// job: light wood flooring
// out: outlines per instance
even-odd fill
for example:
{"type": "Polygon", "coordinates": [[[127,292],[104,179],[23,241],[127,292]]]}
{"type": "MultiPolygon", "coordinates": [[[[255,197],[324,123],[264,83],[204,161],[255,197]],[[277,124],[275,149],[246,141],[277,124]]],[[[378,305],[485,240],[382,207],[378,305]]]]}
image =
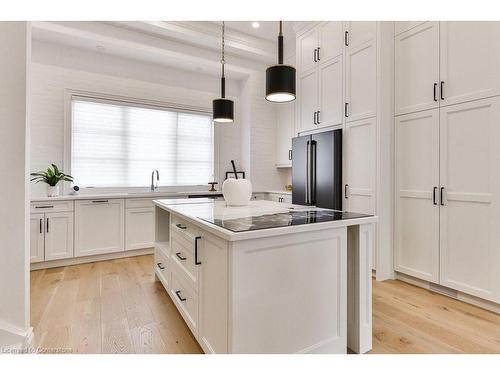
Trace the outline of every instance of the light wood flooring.
{"type": "MultiPolygon", "coordinates": [[[[201,349],[160,283],[154,280],[153,257],[149,255],[31,272],[31,324],[34,328],[35,336],[34,345],[44,352],[53,352],[54,348],[73,353],[202,353],[201,349]]],[[[388,281],[381,283],[373,281],[373,353],[500,353],[500,315],[495,314],[453,299],[398,281],[388,281]]]]}

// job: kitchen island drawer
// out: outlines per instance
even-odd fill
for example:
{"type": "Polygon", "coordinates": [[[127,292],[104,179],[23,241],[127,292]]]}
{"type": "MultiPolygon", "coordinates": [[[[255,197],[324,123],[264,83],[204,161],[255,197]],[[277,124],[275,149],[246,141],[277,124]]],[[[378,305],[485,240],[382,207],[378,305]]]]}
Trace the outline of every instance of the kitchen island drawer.
{"type": "Polygon", "coordinates": [[[155,263],[154,265],[156,274],[158,275],[164,285],[165,288],[170,288],[171,278],[171,265],[169,257],[165,253],[159,249],[155,249],[155,263]]]}
{"type": "Polygon", "coordinates": [[[174,271],[171,274],[171,281],[170,294],[179,311],[195,336],[197,336],[198,326],[198,297],[195,291],[189,286],[189,282],[181,275],[174,271]]]}
{"type": "Polygon", "coordinates": [[[198,270],[198,266],[196,260],[196,248],[199,242],[199,237],[192,242],[180,234],[173,232],[172,231],[170,244],[171,252],[171,262],[173,267],[177,268],[178,272],[184,274],[187,279],[189,280],[192,285],[193,289],[197,290],[198,270]]]}

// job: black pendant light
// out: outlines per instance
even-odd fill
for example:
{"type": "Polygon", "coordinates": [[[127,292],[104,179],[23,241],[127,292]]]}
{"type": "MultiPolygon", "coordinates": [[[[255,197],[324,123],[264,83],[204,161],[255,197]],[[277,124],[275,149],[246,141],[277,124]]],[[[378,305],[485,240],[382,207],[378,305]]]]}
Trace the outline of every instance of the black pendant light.
{"type": "Polygon", "coordinates": [[[213,100],[213,121],[220,123],[228,123],[233,122],[234,118],[234,102],[231,100],[225,98],[225,76],[224,72],[225,58],[224,51],[225,43],[224,39],[225,29],[225,24],[226,23],[222,22],[222,56],[221,63],[222,67],[221,86],[221,98],[213,100]]]}
{"type": "Polygon", "coordinates": [[[295,100],[296,96],[296,69],[292,66],[283,64],[283,44],[282,21],[280,21],[279,24],[278,49],[278,65],[268,67],[266,71],[266,100],[273,102],[287,102],[295,100]]]}

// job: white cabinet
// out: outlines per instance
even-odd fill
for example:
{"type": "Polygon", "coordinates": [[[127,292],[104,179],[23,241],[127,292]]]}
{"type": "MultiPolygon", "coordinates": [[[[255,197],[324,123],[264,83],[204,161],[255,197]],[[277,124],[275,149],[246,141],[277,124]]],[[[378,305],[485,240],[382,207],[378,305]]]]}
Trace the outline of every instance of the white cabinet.
{"type": "Polygon", "coordinates": [[[45,219],[44,214],[39,213],[37,214],[31,214],[30,219],[30,262],[33,263],[40,262],[44,261],[44,245],[45,223],[45,219]]]}
{"type": "Polygon", "coordinates": [[[356,47],[351,48],[346,51],[346,88],[345,93],[346,99],[344,113],[347,121],[356,121],[362,119],[376,116],[376,108],[377,104],[376,87],[377,76],[376,67],[376,40],[373,39],[356,47]]]}
{"type": "Polygon", "coordinates": [[[342,110],[343,96],[342,75],[343,77],[342,56],[337,56],[319,67],[319,102],[317,118],[317,126],[322,127],[333,126],[342,124],[343,115],[342,110]]]}
{"type": "Polygon", "coordinates": [[[101,200],[83,200],[75,202],[75,255],[76,257],[124,251],[124,203],[123,199],[105,199],[101,200]]]}
{"type": "Polygon", "coordinates": [[[342,22],[337,22],[333,21],[331,22],[325,22],[319,25],[318,29],[319,37],[318,54],[317,59],[320,63],[328,61],[339,56],[343,54],[342,22]]]}
{"type": "Polygon", "coordinates": [[[440,85],[442,85],[441,99],[441,105],[449,105],[467,101],[489,97],[500,94],[500,75],[497,70],[500,64],[500,22],[440,22],[440,85]]]}
{"type": "Polygon", "coordinates": [[[292,139],[294,135],[295,117],[295,102],[289,103],[282,103],[277,106],[277,121],[276,144],[276,167],[291,167],[292,153],[292,139]]]}
{"type": "Polygon", "coordinates": [[[290,194],[269,193],[268,193],[265,195],[267,195],[266,200],[268,200],[280,203],[292,203],[292,195],[290,194]]]}
{"type": "Polygon", "coordinates": [[[57,212],[55,213],[49,213],[45,214],[46,227],[45,228],[45,261],[68,258],[73,257],[73,212],[57,212]]]}
{"type": "Polygon", "coordinates": [[[44,202],[36,203],[31,205],[30,229],[30,259],[31,263],[70,258],[73,257],[74,240],[73,235],[73,202],[69,201],[62,201],[60,202],[44,202]]]}
{"type": "Polygon", "coordinates": [[[153,247],[154,245],[155,212],[154,207],[139,207],[135,208],[127,208],[125,220],[126,225],[125,232],[126,239],[125,240],[125,250],[130,250],[148,248],[153,247]]]}
{"type": "Polygon", "coordinates": [[[356,47],[361,44],[376,38],[376,30],[377,26],[376,21],[348,21],[350,22],[345,22],[344,41],[345,46],[351,48],[356,47]]]}
{"type": "Polygon", "coordinates": [[[318,30],[315,28],[300,36],[297,40],[297,53],[298,65],[301,71],[307,70],[313,67],[317,62],[318,35],[318,30]]]}
{"type": "Polygon", "coordinates": [[[395,228],[394,261],[396,270],[427,281],[439,282],[439,182],[439,109],[395,117],[395,141],[396,145],[395,156],[395,228]]]}
{"type": "Polygon", "coordinates": [[[318,70],[311,70],[299,76],[298,84],[299,110],[299,117],[298,132],[314,129],[316,126],[316,113],[318,106],[318,70]]]}
{"type": "Polygon", "coordinates": [[[401,33],[409,30],[425,22],[426,21],[396,21],[394,22],[395,26],[395,35],[397,35],[401,33]]]}
{"type": "Polygon", "coordinates": [[[395,41],[395,109],[396,115],[414,112],[439,107],[439,22],[427,22],[396,36],[395,41]]]}
{"type": "Polygon", "coordinates": [[[347,123],[344,130],[343,139],[345,167],[344,176],[344,201],[343,210],[347,211],[370,214],[375,214],[375,179],[376,161],[374,157],[376,144],[376,118],[371,118],[347,123]]]}
{"type": "Polygon", "coordinates": [[[500,172],[499,168],[500,156],[500,97],[497,97],[441,108],[440,115],[440,184],[443,189],[443,200],[440,207],[440,278],[441,284],[473,295],[500,303],[500,172]]]}

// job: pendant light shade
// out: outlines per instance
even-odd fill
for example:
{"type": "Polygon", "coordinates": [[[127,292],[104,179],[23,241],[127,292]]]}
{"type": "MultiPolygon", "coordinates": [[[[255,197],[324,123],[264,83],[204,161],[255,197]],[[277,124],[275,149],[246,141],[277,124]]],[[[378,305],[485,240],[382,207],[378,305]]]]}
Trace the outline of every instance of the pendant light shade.
{"type": "Polygon", "coordinates": [[[283,44],[282,21],[280,21],[280,29],[278,39],[278,64],[267,68],[266,73],[266,100],[273,102],[287,102],[295,100],[296,96],[296,69],[292,66],[283,64],[283,44]]]}
{"type": "Polygon", "coordinates": [[[225,29],[225,24],[226,23],[222,22],[222,55],[221,64],[222,68],[221,83],[221,98],[213,100],[213,121],[220,123],[230,123],[234,121],[234,102],[231,100],[225,98],[225,73],[224,69],[225,61],[224,51],[225,43],[224,39],[225,29]]]}

